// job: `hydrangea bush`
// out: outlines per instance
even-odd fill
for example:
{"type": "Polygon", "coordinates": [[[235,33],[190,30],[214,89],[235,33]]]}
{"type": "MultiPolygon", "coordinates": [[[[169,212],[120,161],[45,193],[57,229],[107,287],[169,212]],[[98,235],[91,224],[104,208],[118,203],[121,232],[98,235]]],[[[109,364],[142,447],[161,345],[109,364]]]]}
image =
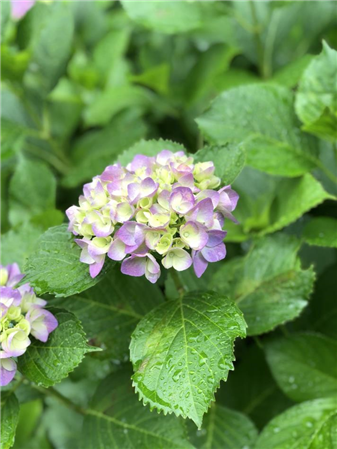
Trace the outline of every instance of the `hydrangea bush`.
{"type": "Polygon", "coordinates": [[[44,308],[47,304],[47,301],[37,297],[29,283],[18,285],[25,275],[21,273],[18,265],[15,263],[7,266],[0,266],[0,343],[1,347],[0,352],[0,386],[4,386],[11,382],[15,375],[17,367],[15,359],[23,355],[31,343],[30,336],[42,342],[47,342],[49,334],[55,330],[58,325],[57,319],[53,315],[53,314],[44,308]]]}
{"type": "Polygon", "coordinates": [[[155,283],[160,276],[161,266],[181,271],[187,270],[192,264],[197,278],[204,273],[209,263],[220,261],[226,257],[226,248],[223,242],[226,233],[223,229],[225,218],[236,221],[232,214],[238,202],[238,195],[229,185],[216,190],[220,184],[220,179],[214,175],[215,168],[212,161],[193,164],[193,156],[186,156],[182,151],[174,153],[168,150],[162,150],[158,155],[151,157],[137,154],[125,169],[119,164],[108,166],[100,176],[96,176],[91,183],[85,185],[78,206],[73,206],[68,209],[69,229],[74,235],[84,237],[74,240],[82,249],[80,262],[88,264],[91,277],[96,277],[102,269],[106,256],[115,261],[122,261],[121,270],[123,274],[137,277],[145,275],[150,282],[155,283]]]}
{"type": "Polygon", "coordinates": [[[336,313],[337,185],[336,18],[334,2],[216,1],[131,1],[1,0],[1,216],[0,325],[1,449],[336,449],[337,338],[336,313]]]}

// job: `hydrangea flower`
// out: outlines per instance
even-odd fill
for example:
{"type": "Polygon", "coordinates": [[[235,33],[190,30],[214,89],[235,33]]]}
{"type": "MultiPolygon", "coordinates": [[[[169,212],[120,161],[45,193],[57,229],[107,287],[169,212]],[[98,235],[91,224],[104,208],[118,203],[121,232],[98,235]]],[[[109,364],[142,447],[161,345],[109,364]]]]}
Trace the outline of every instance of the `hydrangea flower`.
{"type": "Polygon", "coordinates": [[[66,212],[69,219],[69,230],[77,237],[76,242],[82,249],[80,261],[89,265],[90,276],[96,277],[102,269],[107,256],[114,261],[122,261],[121,270],[124,274],[137,277],[145,275],[150,282],[155,283],[161,275],[161,265],[167,269],[172,268],[178,271],[183,271],[193,265],[195,273],[199,278],[205,271],[208,264],[224,259],[226,255],[226,248],[223,242],[226,233],[223,229],[225,218],[237,222],[232,214],[238,202],[239,195],[229,186],[216,190],[220,185],[220,179],[214,174],[215,170],[213,162],[204,162],[194,163],[193,157],[185,155],[182,151],[174,153],[164,149],[155,158],[137,154],[129,165],[125,168],[118,163],[107,167],[102,174],[93,178],[92,182],[84,185],[83,195],[79,197],[79,206],[71,206],[66,212]]]}
{"type": "Polygon", "coordinates": [[[11,0],[11,14],[14,19],[21,19],[35,3],[36,0],[11,0]]]}
{"type": "Polygon", "coordinates": [[[12,358],[21,356],[26,350],[31,343],[29,336],[32,335],[37,339],[43,342],[46,342],[50,333],[58,326],[58,322],[52,313],[44,309],[46,301],[36,296],[33,290],[28,283],[16,288],[16,286],[24,277],[16,263],[4,267],[0,265],[0,386],[5,386],[14,378],[16,371],[16,361],[12,358]]]}

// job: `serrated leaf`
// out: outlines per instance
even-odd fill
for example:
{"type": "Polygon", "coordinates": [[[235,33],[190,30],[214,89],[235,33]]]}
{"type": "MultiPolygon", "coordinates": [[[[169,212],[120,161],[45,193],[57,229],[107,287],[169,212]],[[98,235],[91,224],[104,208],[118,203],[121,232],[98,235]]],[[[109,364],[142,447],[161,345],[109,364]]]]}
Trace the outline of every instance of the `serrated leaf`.
{"type": "Polygon", "coordinates": [[[282,390],[292,399],[299,402],[302,401],[332,396],[336,395],[337,387],[337,367],[336,363],[337,343],[331,339],[319,334],[302,333],[287,336],[268,343],[265,347],[267,360],[274,377],[282,390]]]}
{"type": "Polygon", "coordinates": [[[18,163],[16,166],[14,174],[10,182],[9,191],[10,197],[9,208],[9,218],[12,224],[16,225],[35,215],[43,212],[47,209],[52,209],[55,207],[56,193],[56,180],[53,174],[47,166],[43,162],[29,160],[22,155],[20,155],[18,163]]]}
{"type": "Polygon", "coordinates": [[[311,245],[327,247],[337,248],[337,219],[330,217],[316,217],[311,219],[309,223],[305,227],[303,231],[303,237],[306,242],[311,245]]]}
{"type": "Polygon", "coordinates": [[[315,276],[312,268],[301,270],[297,254],[299,243],[295,238],[282,234],[277,235],[257,241],[248,254],[244,257],[234,259],[225,264],[215,273],[209,287],[225,295],[231,295],[243,312],[248,325],[248,335],[257,335],[271,330],[281,324],[297,317],[306,306],[308,298],[312,290],[315,276]]]}
{"type": "Polygon", "coordinates": [[[290,91],[280,86],[274,85],[251,85],[238,87],[222,93],[215,99],[208,110],[196,120],[201,130],[209,141],[219,144],[229,142],[238,144],[243,143],[246,150],[246,160],[248,165],[271,174],[290,177],[296,177],[309,171],[317,165],[317,150],[315,141],[300,131],[298,120],[293,110],[293,97],[290,91]],[[267,115],[262,111],[269,110],[267,115]]]}
{"type": "Polygon", "coordinates": [[[124,275],[120,273],[119,268],[115,267],[99,284],[80,294],[64,299],[57,300],[56,304],[61,305],[76,314],[80,320],[89,339],[94,341],[96,346],[100,346],[105,349],[100,355],[105,358],[124,359],[128,354],[128,348],[131,334],[139,320],[152,309],[162,303],[164,299],[159,287],[142,278],[128,278],[127,283],[124,275]]]}
{"type": "Polygon", "coordinates": [[[8,449],[13,446],[15,438],[15,434],[19,418],[19,403],[15,395],[9,391],[1,393],[1,443],[0,445],[1,449],[8,449]]]}
{"type": "Polygon", "coordinates": [[[81,292],[98,283],[112,265],[109,261],[106,262],[100,275],[95,278],[91,278],[89,272],[88,265],[80,262],[80,256],[81,250],[74,240],[73,236],[67,229],[67,225],[63,224],[49,229],[38,239],[34,253],[30,254],[25,266],[25,282],[30,282],[35,291],[39,295],[49,293],[59,296],[70,296],[81,292]]]}
{"type": "Polygon", "coordinates": [[[97,349],[88,345],[85,333],[80,322],[73,313],[60,309],[50,309],[58,321],[58,327],[50,334],[47,342],[43,343],[37,340],[32,337],[32,342],[23,355],[18,358],[18,370],[30,380],[39,385],[46,387],[52,386],[59,382],[78,366],[86,353],[94,351],[97,349]]]}
{"type": "Polygon", "coordinates": [[[302,129],[333,142],[337,139],[337,96],[336,92],[337,86],[337,68],[336,64],[337,56],[337,52],[333,49],[323,42],[323,49],[321,54],[315,57],[305,71],[300,82],[296,97],[296,112],[304,125],[302,129]]]}
{"type": "Polygon", "coordinates": [[[196,430],[193,424],[188,423],[189,435],[191,441],[197,449],[229,449],[248,448],[253,447],[258,434],[256,427],[250,419],[243,414],[217,404],[213,404],[210,410],[205,416],[201,430],[196,430]]]}
{"type": "Polygon", "coordinates": [[[157,155],[160,151],[165,150],[169,150],[173,152],[182,151],[186,151],[183,145],[169,140],[160,139],[156,140],[142,140],[138,142],[130,148],[126,150],[119,156],[118,161],[123,167],[130,163],[135,155],[140,154],[151,157],[157,155]]]}
{"type": "Polygon", "coordinates": [[[195,162],[213,161],[215,166],[215,175],[221,178],[222,183],[225,185],[231,184],[236,178],[239,175],[245,164],[245,152],[241,146],[233,144],[225,144],[227,145],[215,146],[217,145],[207,146],[198,151],[195,155],[193,155],[195,162]]]}
{"type": "Polygon", "coordinates": [[[203,415],[209,407],[221,379],[226,379],[233,366],[234,355],[233,350],[235,338],[246,336],[246,324],[240,311],[235,304],[224,296],[215,293],[203,292],[192,292],[177,300],[168,302],[156,308],[141,320],[131,338],[130,357],[134,368],[133,383],[143,402],[167,413],[174,412],[177,416],[190,417],[200,429],[203,415]]]}
{"type": "Polygon", "coordinates": [[[229,377],[226,383],[222,384],[216,396],[216,405],[220,404],[248,415],[260,429],[266,425],[271,419],[294,404],[278,387],[271,373],[266,361],[263,351],[257,345],[251,345],[239,349],[242,349],[238,354],[238,359],[235,363],[235,371],[233,375],[229,377]]]}
{"type": "Polygon", "coordinates": [[[173,416],[163,416],[155,412],[151,412],[139,402],[131,387],[130,370],[122,370],[107,377],[98,388],[94,396],[83,425],[83,441],[81,447],[88,449],[97,449],[98,440],[101,449],[128,449],[141,448],[170,449],[192,449],[192,445],[187,441],[183,424],[180,420],[173,416]]]}
{"type": "Polygon", "coordinates": [[[275,418],[264,428],[255,445],[255,449],[287,449],[293,447],[297,447],[303,449],[335,449],[337,441],[336,424],[337,415],[335,399],[330,398],[328,399],[318,399],[302,403],[291,408],[275,418]]]}

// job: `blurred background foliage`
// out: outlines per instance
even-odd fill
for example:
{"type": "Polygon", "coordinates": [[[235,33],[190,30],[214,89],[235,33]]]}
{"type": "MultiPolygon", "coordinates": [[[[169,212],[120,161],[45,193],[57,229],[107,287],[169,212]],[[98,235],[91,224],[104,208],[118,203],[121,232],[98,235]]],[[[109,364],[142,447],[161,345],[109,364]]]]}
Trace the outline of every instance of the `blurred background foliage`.
{"type": "MultiPolygon", "coordinates": [[[[316,55],[321,52],[323,38],[332,49],[337,49],[336,3],[332,1],[202,2],[54,1],[36,3],[21,20],[11,19],[10,2],[2,2],[1,27],[2,112],[1,119],[2,179],[2,263],[22,262],[32,250],[39,235],[47,228],[64,222],[64,209],[77,202],[83,184],[119,158],[124,151],[141,139],[168,139],[181,143],[191,154],[203,147],[206,134],[210,141],[213,133],[202,120],[194,121],[208,110],[211,100],[223,92],[226,119],[237,133],[232,140],[237,146],[254,134],[249,125],[249,113],[265,121],[273,111],[272,97],[258,98],[248,113],[246,100],[233,94],[232,88],[245,85],[282,86],[295,91],[304,71],[316,55]]],[[[306,197],[308,189],[317,194],[318,184],[297,185],[305,179],[296,177],[302,173],[284,174],[256,168],[249,160],[233,187],[242,194],[238,211],[240,226],[229,229],[228,258],[246,253],[251,238],[286,227],[286,233],[300,236],[311,217],[337,216],[336,210],[329,196],[337,194],[333,178],[336,171],[336,146],[332,140],[313,138],[306,148],[307,152],[314,145],[313,152],[319,163],[313,165],[315,178],[320,180],[326,192],[312,201],[306,197]],[[297,194],[293,203],[285,205],[294,190],[297,194]],[[329,200],[313,209],[308,211],[325,199],[329,200]]],[[[278,388],[259,348],[250,339],[237,345],[237,372],[219,392],[219,402],[248,414],[259,427],[293,403],[278,388]],[[252,368],[250,391],[242,392],[242,378],[248,365],[252,368]]],[[[47,399],[47,409],[44,413],[40,393],[22,385],[17,392],[20,402],[28,404],[21,408],[16,449],[72,449],[76,447],[76,435],[80,431],[82,417],[64,407],[52,398],[47,399]]],[[[78,369],[57,388],[80,404],[86,405],[95,386],[112,368],[107,361],[87,357],[78,369]]],[[[303,245],[300,254],[304,268],[314,263],[318,277],[318,288],[324,291],[324,282],[336,261],[336,249],[303,245]]],[[[310,328],[312,310],[291,325],[300,329],[310,328]]],[[[238,157],[240,169],[246,162],[238,157]]],[[[285,126],[275,121],[275,128],[285,126]]],[[[324,333],[329,325],[319,328],[324,333]]]]}

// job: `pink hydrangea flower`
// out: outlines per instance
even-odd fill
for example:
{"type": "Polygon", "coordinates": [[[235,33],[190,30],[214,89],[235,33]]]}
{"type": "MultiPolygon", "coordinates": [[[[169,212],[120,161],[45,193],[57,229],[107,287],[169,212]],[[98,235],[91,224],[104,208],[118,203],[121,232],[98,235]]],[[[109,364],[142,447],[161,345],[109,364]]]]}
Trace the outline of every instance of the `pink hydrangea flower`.
{"type": "Polygon", "coordinates": [[[36,0],[11,0],[11,14],[14,19],[21,19],[32,7],[35,3],[36,0]]]}
{"type": "Polygon", "coordinates": [[[18,287],[17,286],[24,276],[20,271],[18,265],[14,263],[5,267],[0,265],[0,386],[5,386],[14,378],[16,370],[16,362],[13,358],[23,355],[31,343],[30,335],[43,342],[47,341],[49,334],[55,330],[58,325],[56,318],[48,311],[44,309],[46,301],[36,296],[33,290],[28,283],[18,287]]]}
{"type": "Polygon", "coordinates": [[[152,283],[156,282],[160,276],[161,267],[183,271],[193,265],[195,273],[199,278],[205,271],[208,264],[224,259],[226,255],[226,248],[223,242],[226,232],[222,230],[226,218],[236,222],[233,213],[238,201],[238,195],[229,185],[217,190],[220,185],[220,179],[216,176],[213,162],[194,163],[193,157],[181,151],[174,153],[168,150],[162,150],[155,158],[137,154],[126,168],[117,163],[107,167],[102,174],[84,186],[83,194],[79,199],[79,206],[71,206],[66,212],[69,219],[69,230],[77,237],[76,242],[82,249],[80,260],[89,265],[89,270],[92,277],[97,276],[103,267],[106,257],[122,262],[121,270],[124,274],[137,277],[144,275],[152,283]]]}

